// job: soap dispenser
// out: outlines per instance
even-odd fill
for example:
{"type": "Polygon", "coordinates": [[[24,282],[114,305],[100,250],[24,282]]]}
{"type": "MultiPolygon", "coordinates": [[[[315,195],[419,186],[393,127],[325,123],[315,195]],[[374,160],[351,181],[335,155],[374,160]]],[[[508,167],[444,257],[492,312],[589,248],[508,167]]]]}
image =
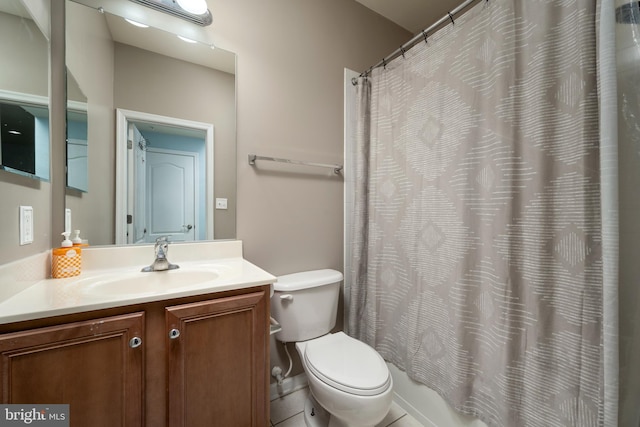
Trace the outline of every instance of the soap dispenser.
{"type": "Polygon", "coordinates": [[[71,239],[73,246],[88,246],[88,245],[80,236],[80,230],[74,230],[74,235],[72,239],[71,239]]]}
{"type": "Polygon", "coordinates": [[[53,249],[52,258],[52,278],[65,278],[79,275],[81,271],[81,248],[78,246],[73,246],[73,242],[69,238],[70,232],[66,231],[61,234],[65,237],[61,244],[61,247],[53,249]]]}

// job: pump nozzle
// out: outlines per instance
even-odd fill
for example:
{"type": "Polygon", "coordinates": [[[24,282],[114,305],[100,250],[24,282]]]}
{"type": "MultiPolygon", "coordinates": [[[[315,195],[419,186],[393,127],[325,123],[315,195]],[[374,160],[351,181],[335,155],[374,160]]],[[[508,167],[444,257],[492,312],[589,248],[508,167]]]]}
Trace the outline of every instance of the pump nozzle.
{"type": "Polygon", "coordinates": [[[73,246],[73,244],[71,240],[69,240],[70,233],[69,231],[66,231],[61,233],[61,235],[65,237],[61,244],[61,247],[69,247],[73,246]]]}

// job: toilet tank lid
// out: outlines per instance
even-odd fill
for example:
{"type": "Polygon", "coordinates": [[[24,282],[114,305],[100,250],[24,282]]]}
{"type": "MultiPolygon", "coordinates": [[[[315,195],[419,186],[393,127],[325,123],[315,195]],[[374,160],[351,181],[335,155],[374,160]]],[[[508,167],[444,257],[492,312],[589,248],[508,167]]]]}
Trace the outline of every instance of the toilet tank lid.
{"type": "Polygon", "coordinates": [[[274,291],[287,292],[305,289],[340,282],[343,280],[343,274],[338,271],[330,269],[324,269],[320,270],[307,271],[279,276],[274,284],[274,291]]]}

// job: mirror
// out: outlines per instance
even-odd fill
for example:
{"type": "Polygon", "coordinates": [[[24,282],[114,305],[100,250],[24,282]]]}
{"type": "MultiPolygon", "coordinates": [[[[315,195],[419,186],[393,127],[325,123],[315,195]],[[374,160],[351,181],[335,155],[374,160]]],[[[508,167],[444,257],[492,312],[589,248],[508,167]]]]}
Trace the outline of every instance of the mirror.
{"type": "Polygon", "coordinates": [[[0,36],[4,42],[0,43],[0,55],[5,59],[0,70],[0,169],[45,181],[49,181],[49,138],[48,57],[49,45],[47,39],[23,4],[18,0],[7,0],[0,3],[0,36]]]}
{"type": "MultiPolygon", "coordinates": [[[[68,182],[65,202],[71,229],[81,229],[81,235],[91,245],[151,242],[158,233],[171,234],[174,241],[235,238],[236,167],[235,130],[235,54],[211,46],[208,42],[189,43],[177,38],[176,33],[189,35],[192,40],[202,40],[203,28],[171,16],[167,17],[172,33],[150,27],[142,28],[125,21],[122,16],[130,17],[139,23],[150,23],[145,17],[148,9],[129,2],[106,2],[104,13],[99,12],[91,0],[74,1],[66,0],[66,46],[69,100],[68,124],[68,182]],[[87,170],[86,183],[72,185],[72,162],[81,158],[75,170],[87,170]],[[222,203],[226,198],[226,209],[214,209],[216,199],[222,203]],[[185,202],[184,192],[195,194],[192,201],[185,202]],[[185,181],[180,194],[176,182],[185,181]],[[183,168],[185,157],[191,166],[183,168]],[[72,142],[76,154],[70,155],[72,142]],[[177,209],[186,205],[192,209],[177,209]]],[[[149,16],[159,13],[149,9],[149,16]]]]}
{"type": "Polygon", "coordinates": [[[66,184],[68,189],[72,189],[83,192],[88,192],[88,142],[87,129],[88,125],[87,118],[87,99],[70,71],[67,68],[67,109],[66,113],[67,133],[67,146],[66,161],[67,171],[66,184]]]}

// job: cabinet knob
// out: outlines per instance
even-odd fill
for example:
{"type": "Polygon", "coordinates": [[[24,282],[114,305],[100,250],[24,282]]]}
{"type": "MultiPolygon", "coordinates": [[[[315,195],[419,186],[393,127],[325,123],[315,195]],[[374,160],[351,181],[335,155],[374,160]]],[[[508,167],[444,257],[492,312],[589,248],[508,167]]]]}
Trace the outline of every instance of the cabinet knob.
{"type": "Polygon", "coordinates": [[[169,331],[169,338],[171,339],[175,339],[179,337],[180,336],[180,332],[179,330],[174,328],[169,331]]]}
{"type": "Polygon", "coordinates": [[[132,337],[129,342],[129,346],[132,348],[136,348],[140,346],[142,343],[142,339],[139,337],[132,337]]]}

